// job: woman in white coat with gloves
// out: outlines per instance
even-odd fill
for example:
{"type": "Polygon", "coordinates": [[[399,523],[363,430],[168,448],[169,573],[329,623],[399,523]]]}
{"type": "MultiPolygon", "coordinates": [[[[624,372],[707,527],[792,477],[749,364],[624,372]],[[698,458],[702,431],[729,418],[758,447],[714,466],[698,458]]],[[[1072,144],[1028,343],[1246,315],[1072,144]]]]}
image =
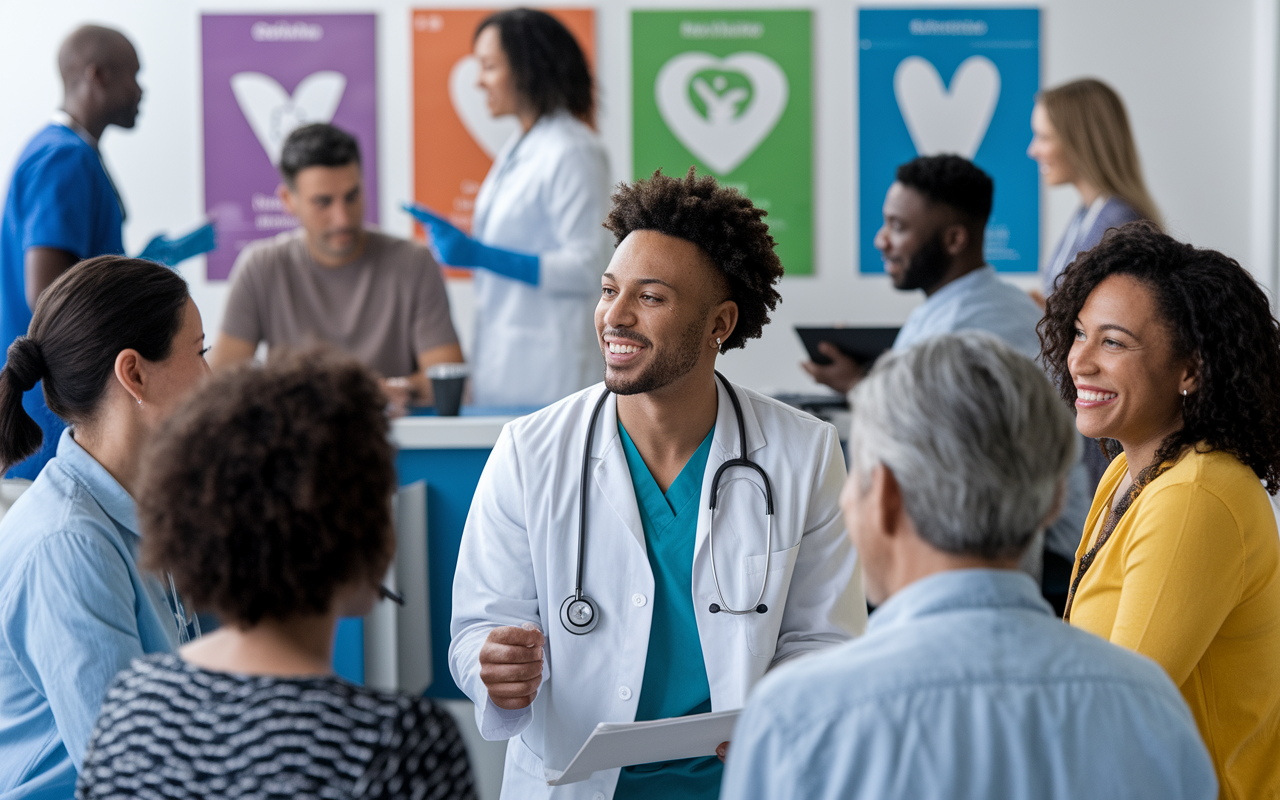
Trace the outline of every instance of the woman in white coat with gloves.
{"type": "Polygon", "coordinates": [[[445,265],[473,268],[477,303],[473,361],[472,394],[476,405],[547,405],[599,379],[602,367],[589,321],[597,293],[600,275],[609,259],[609,238],[601,226],[608,209],[610,181],[606,152],[591,125],[595,107],[592,80],[583,52],[570,32],[550,14],[532,9],[514,9],[493,14],[478,25],[473,50],[480,64],[479,85],[486,91],[489,109],[494,116],[516,115],[521,129],[499,153],[476,197],[471,238],[428,209],[415,206],[408,210],[428,228],[432,245],[445,265]]]}
{"type": "Polygon", "coordinates": [[[598,723],[658,719],[741,708],[753,683],[782,661],[844,642],[862,630],[867,614],[854,551],[846,536],[837,504],[846,469],[833,426],[726,380],[714,371],[718,355],[759,336],[779,298],[773,286],[783,273],[762,215],[744,196],[690,172],[683,180],[660,175],[619,189],[607,225],[620,243],[602,279],[594,326],[605,361],[605,381],[506,425],[480,479],[463,535],[454,584],[450,667],[456,683],[474,700],[480,733],[487,739],[509,739],[501,796],[529,800],[538,798],[711,800],[718,797],[722,765],[714,756],[596,771],[584,780],[552,787],[546,781],[565,768],[598,723]]]}

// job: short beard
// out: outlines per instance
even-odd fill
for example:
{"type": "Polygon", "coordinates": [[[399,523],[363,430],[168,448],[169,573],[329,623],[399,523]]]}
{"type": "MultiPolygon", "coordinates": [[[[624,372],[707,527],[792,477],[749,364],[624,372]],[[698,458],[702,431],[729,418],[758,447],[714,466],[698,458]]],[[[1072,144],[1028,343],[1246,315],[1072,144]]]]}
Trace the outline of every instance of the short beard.
{"type": "Polygon", "coordinates": [[[939,230],[921,245],[909,260],[907,267],[895,285],[896,289],[904,291],[934,288],[943,277],[950,265],[950,258],[947,253],[942,231],[939,230]]]}
{"type": "Polygon", "coordinates": [[[610,372],[606,370],[605,381],[606,389],[618,395],[632,395],[649,393],[667,386],[688,374],[698,364],[702,347],[702,336],[705,320],[697,320],[689,325],[680,339],[673,347],[655,351],[653,360],[647,369],[628,381],[610,377],[610,372]]]}

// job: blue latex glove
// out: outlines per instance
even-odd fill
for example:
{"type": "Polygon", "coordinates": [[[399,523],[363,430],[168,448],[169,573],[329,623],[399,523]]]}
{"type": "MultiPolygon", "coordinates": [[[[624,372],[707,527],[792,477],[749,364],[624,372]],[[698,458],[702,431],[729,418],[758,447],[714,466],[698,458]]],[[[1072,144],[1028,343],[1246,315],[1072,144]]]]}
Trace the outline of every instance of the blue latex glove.
{"type": "Polygon", "coordinates": [[[539,281],[539,256],[502,249],[486,245],[467,235],[443,218],[421,205],[405,203],[401,208],[428,228],[430,244],[438,260],[449,266],[469,268],[483,268],[504,276],[536,286],[539,281]]]}
{"type": "Polygon", "coordinates": [[[137,257],[139,258],[155,261],[166,266],[173,267],[189,258],[214,250],[217,244],[215,226],[210,222],[177,239],[170,239],[162,233],[154,237],[137,257]]]}

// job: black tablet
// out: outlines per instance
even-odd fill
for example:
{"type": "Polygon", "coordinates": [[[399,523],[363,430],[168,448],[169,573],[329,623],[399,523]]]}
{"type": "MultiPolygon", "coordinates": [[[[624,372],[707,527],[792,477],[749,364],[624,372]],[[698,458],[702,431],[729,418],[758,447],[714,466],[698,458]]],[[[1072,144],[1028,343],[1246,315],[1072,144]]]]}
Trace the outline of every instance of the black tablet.
{"type": "Polygon", "coordinates": [[[818,348],[819,342],[832,342],[843,353],[861,364],[868,364],[891,348],[900,328],[892,327],[817,327],[795,326],[812,362],[822,365],[830,364],[831,360],[822,354],[818,348]]]}

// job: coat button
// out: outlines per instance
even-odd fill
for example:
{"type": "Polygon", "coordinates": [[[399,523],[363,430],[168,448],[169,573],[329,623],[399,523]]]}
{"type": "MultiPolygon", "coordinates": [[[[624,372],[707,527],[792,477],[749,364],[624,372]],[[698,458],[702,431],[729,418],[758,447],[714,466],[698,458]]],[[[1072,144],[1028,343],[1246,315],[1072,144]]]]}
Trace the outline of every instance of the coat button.
{"type": "Polygon", "coordinates": [[[642,607],[647,603],[647,598],[643,594],[637,593],[632,595],[632,600],[633,604],[637,607],[642,607]]]}
{"type": "Polygon", "coordinates": [[[592,800],[605,800],[604,793],[597,792],[592,795],[592,800]]]}
{"type": "Polygon", "coordinates": [[[629,687],[625,686],[621,686],[618,690],[618,695],[620,699],[626,701],[630,699],[632,695],[632,692],[629,687]]]}

